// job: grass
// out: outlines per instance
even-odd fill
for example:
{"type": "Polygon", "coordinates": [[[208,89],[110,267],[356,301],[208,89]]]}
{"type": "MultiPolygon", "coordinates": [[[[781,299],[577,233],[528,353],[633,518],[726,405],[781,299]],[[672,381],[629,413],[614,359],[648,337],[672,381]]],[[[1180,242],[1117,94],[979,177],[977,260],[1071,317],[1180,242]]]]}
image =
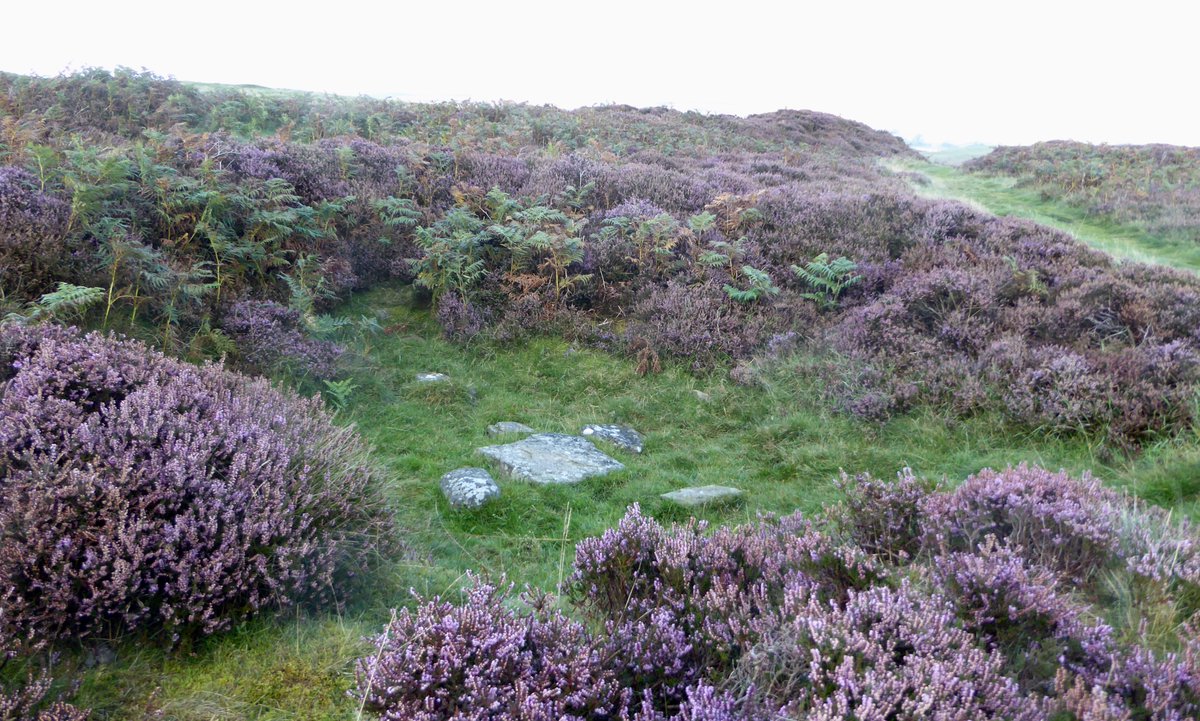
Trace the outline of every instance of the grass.
{"type": "Polygon", "coordinates": [[[479,570],[544,587],[557,587],[564,518],[570,513],[569,543],[611,527],[635,501],[654,516],[682,520],[685,516],[658,497],[663,493],[689,485],[720,484],[743,488],[748,500],[738,508],[707,511],[704,516],[715,522],[732,523],[753,519],[758,512],[816,511],[838,497],[832,483],[842,469],[888,476],[907,465],[924,474],[959,479],[982,468],[1026,461],[1078,471],[1104,466],[1090,447],[1080,441],[1040,440],[1012,432],[990,417],[958,422],[933,412],[918,413],[877,428],[831,412],[815,379],[786,370],[770,373],[753,389],[733,384],[724,373],[699,377],[673,367],[656,376],[637,377],[632,361],[573,347],[561,340],[538,339],[510,348],[482,346],[462,350],[439,339],[426,313],[409,308],[403,290],[383,289],[355,299],[348,313],[384,312],[386,324],[406,328],[402,333],[374,338],[369,354],[372,365],[356,378],[359,385],[347,414],[376,448],[376,457],[389,469],[394,493],[416,546],[430,552],[434,566],[458,573],[479,570]],[[502,420],[518,421],[547,432],[577,433],[588,422],[626,423],[646,434],[645,452],[637,456],[600,443],[603,450],[624,463],[627,470],[574,486],[544,487],[502,480],[502,498],[479,511],[452,512],[443,501],[436,481],[443,473],[464,466],[485,465],[474,449],[497,442],[486,435],[487,425],[502,420]],[[452,377],[447,385],[415,383],[416,373],[437,371],[452,377]]]}
{"type": "Polygon", "coordinates": [[[1200,447],[1194,440],[1163,442],[1138,458],[1107,460],[1084,441],[1017,433],[990,416],[956,421],[932,412],[917,413],[879,426],[862,424],[830,411],[817,381],[789,366],[767,373],[755,388],[732,384],[724,371],[700,377],[670,366],[662,374],[638,377],[632,360],[574,347],[558,339],[537,339],[508,347],[481,345],[463,348],[442,341],[427,311],[412,307],[408,289],[390,286],[356,297],[341,311],[350,317],[373,315],[393,330],[357,344],[359,363],[350,380],[356,386],[339,418],[355,424],[372,445],[388,484],[413,557],[383,559],[344,609],[320,609],[247,623],[229,633],[169,653],[155,643],[121,642],[115,662],[87,670],[80,655],[66,658],[62,678],[79,668],[84,681],[76,700],[99,711],[98,718],[140,718],[148,708],[169,719],[354,719],[353,660],[371,651],[364,638],[381,630],[392,608],[411,603],[409,587],[423,594],[453,594],[471,571],[507,576],[510,581],[554,590],[569,574],[574,542],[612,526],[633,502],[663,520],[682,520],[688,515],[667,505],[658,495],[684,486],[716,483],[745,489],[744,504],[702,512],[711,522],[732,524],[751,520],[760,512],[817,511],[839,497],[833,482],[841,470],[888,476],[906,465],[924,475],[958,480],[980,469],[1028,461],[1078,473],[1090,468],[1111,483],[1196,517],[1200,447]],[[575,433],[588,422],[626,422],[646,434],[645,452],[637,456],[597,443],[626,465],[626,471],[572,486],[542,487],[501,479],[502,497],[479,511],[451,511],[439,492],[438,480],[447,470],[486,463],[474,453],[477,446],[504,441],[487,437],[486,426],[499,420],[517,420],[540,430],[575,433]],[[432,371],[449,374],[451,382],[441,385],[417,384],[415,374],[432,371]]]}
{"type": "Polygon", "coordinates": [[[888,167],[895,171],[914,173],[927,179],[928,184],[912,183],[913,190],[924,197],[958,200],[999,216],[1011,216],[1031,220],[1066,232],[1093,247],[1120,259],[1168,266],[1193,272],[1200,272],[1200,245],[1181,239],[1155,237],[1138,228],[1090,215],[1083,209],[1043,198],[1039,191],[1018,185],[1015,178],[963,172],[957,168],[931,163],[905,160],[891,162],[888,167]]]}

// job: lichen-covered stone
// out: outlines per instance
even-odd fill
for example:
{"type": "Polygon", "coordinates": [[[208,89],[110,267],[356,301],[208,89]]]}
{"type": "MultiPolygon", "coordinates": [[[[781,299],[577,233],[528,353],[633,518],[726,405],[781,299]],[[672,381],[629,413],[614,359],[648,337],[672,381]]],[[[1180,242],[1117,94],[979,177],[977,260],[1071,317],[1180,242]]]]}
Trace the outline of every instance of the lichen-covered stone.
{"type": "Polygon", "coordinates": [[[531,434],[536,433],[535,429],[518,422],[506,421],[502,421],[488,426],[488,434],[493,437],[509,434],[531,434]]]}
{"type": "Polygon", "coordinates": [[[441,477],[440,488],[452,507],[459,508],[477,508],[500,495],[500,488],[487,470],[482,468],[471,467],[454,470],[441,477]]]}
{"type": "Polygon", "coordinates": [[[695,507],[707,505],[718,505],[732,502],[738,500],[744,493],[738,488],[716,485],[706,485],[704,486],[685,488],[663,494],[661,497],[684,507],[695,507]]]}
{"type": "Polygon", "coordinates": [[[641,434],[635,430],[627,426],[608,424],[589,424],[582,429],[581,434],[588,437],[600,438],[619,447],[631,452],[642,453],[644,440],[641,434]]]}
{"type": "Polygon", "coordinates": [[[503,472],[511,477],[542,484],[570,484],[577,483],[587,478],[604,475],[624,468],[623,464],[599,451],[584,437],[561,434],[546,433],[533,435],[520,441],[503,445],[489,446],[478,449],[478,453],[495,461],[503,472]]]}

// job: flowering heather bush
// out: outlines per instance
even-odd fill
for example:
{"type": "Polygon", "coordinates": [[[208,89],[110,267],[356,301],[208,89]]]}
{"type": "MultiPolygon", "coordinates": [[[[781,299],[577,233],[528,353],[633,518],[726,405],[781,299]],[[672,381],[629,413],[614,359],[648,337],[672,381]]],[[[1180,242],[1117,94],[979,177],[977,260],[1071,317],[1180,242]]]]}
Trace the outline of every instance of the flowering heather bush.
{"type": "Polygon", "coordinates": [[[511,195],[520,193],[530,178],[531,172],[529,165],[526,161],[518,158],[486,153],[469,153],[463,158],[464,172],[473,184],[480,188],[487,190],[497,187],[511,195]]]}
{"type": "Polygon", "coordinates": [[[729,359],[745,358],[770,338],[782,323],[757,307],[747,307],[734,303],[716,283],[689,285],[679,281],[672,281],[665,286],[653,291],[635,307],[628,332],[631,339],[642,339],[658,353],[690,360],[694,369],[709,368],[729,359]]]}
{"type": "Polygon", "coordinates": [[[1143,344],[1113,353],[1102,361],[1104,372],[1114,379],[1114,391],[1107,398],[1111,410],[1110,437],[1123,438],[1152,437],[1164,429],[1184,427],[1193,421],[1191,408],[1200,374],[1200,356],[1190,344],[1181,339],[1162,344],[1143,344]]]}
{"type": "Polygon", "coordinates": [[[804,259],[852,238],[844,253],[858,262],[864,278],[844,304],[851,306],[824,329],[828,345],[851,360],[834,372],[843,407],[865,417],[886,417],[922,401],[945,406],[961,415],[996,407],[1016,423],[1048,431],[1106,436],[1117,446],[1133,446],[1162,432],[1187,427],[1193,413],[1190,396],[1196,385],[1196,345],[1188,302],[1197,290],[1196,278],[1171,271],[1121,268],[1064,235],[1020,221],[996,219],[947,203],[831,196],[815,209],[766,195],[759,205],[770,219],[759,243],[774,267],[804,259]],[[1139,394],[1122,390],[1139,377],[1139,394]],[[858,224],[841,231],[840,219],[848,217],[858,224]],[[1136,371],[1151,365],[1156,372],[1136,371]]]}
{"type": "Polygon", "coordinates": [[[0,635],[43,640],[86,637],[123,630],[163,628],[173,636],[213,633],[247,617],[334,593],[386,536],[388,518],[363,446],[352,429],[334,426],[318,399],[306,399],[213,366],[197,367],[171,360],[135,342],[52,329],[1,328],[8,370],[0,392],[0,585],[13,591],[2,599],[0,635]]]}
{"type": "Polygon", "coordinates": [[[20,168],[11,166],[0,166],[0,287],[6,295],[34,295],[48,289],[60,263],[67,254],[65,242],[67,218],[69,209],[66,203],[41,191],[36,177],[20,168]]]}
{"type": "Polygon", "coordinates": [[[1098,372],[1082,355],[1058,346],[1047,345],[1028,352],[1016,377],[1002,392],[1006,410],[1014,417],[1052,432],[1071,431],[1096,431],[1112,420],[1107,404],[1114,391],[1111,379],[1098,372]]]}
{"type": "MultiPolygon", "coordinates": [[[[523,611],[514,610],[511,592],[477,580],[458,605],[436,599],[421,602],[415,610],[403,610],[375,641],[376,653],[357,662],[358,694],[364,709],[387,719],[410,721],[461,720],[530,721],[558,721],[562,719],[588,719],[622,721],[743,721],[752,717],[741,711],[741,701],[702,682],[680,690],[678,703],[665,713],[647,687],[638,698],[631,687],[622,683],[630,663],[618,655],[621,650],[589,634],[582,625],[547,607],[547,597],[522,596],[523,611]]],[[[640,671],[661,675],[662,670],[649,665],[640,671]]]]}
{"type": "Polygon", "coordinates": [[[868,553],[893,561],[905,562],[914,559],[921,549],[925,504],[936,488],[936,484],[914,475],[911,469],[905,467],[897,475],[897,479],[893,481],[876,480],[868,474],[861,474],[852,478],[843,473],[838,485],[846,497],[834,516],[839,526],[851,541],[868,553]]]}
{"type": "Polygon", "coordinates": [[[1200,638],[1194,625],[1182,628],[1182,652],[1159,655],[1138,646],[1131,649],[1121,664],[1114,668],[1104,683],[1105,687],[1125,699],[1135,715],[1157,721],[1180,721],[1200,717],[1200,638]]]}
{"type": "Polygon", "coordinates": [[[270,141],[255,145],[233,141],[222,148],[223,161],[236,181],[251,179],[265,181],[277,178],[285,179],[300,198],[309,203],[333,199],[349,195],[350,188],[344,180],[334,147],[270,141]]]}
{"type": "Polygon", "coordinates": [[[358,691],[366,709],[393,721],[486,721],[554,721],[560,719],[602,719],[622,717],[630,697],[605,667],[604,659],[583,626],[533,600],[533,608],[525,616],[510,609],[508,594],[486,583],[477,583],[458,606],[438,599],[422,603],[415,611],[403,610],[376,640],[377,653],[358,662],[358,691]]]}
{"type": "Polygon", "coordinates": [[[1083,617],[1083,610],[1058,591],[1055,573],[1046,569],[1032,566],[1013,548],[999,543],[994,536],[988,536],[974,553],[954,552],[934,558],[934,576],[942,591],[952,602],[966,629],[992,648],[999,649],[1008,660],[1009,674],[1048,693],[1057,669],[1066,668],[1092,679],[1108,670],[1110,656],[1113,652],[1112,629],[1106,625],[1088,623],[1083,617]]]}
{"type": "Polygon", "coordinates": [[[234,303],[222,322],[222,327],[237,344],[236,362],[245,370],[267,375],[282,372],[319,379],[333,379],[341,373],[340,361],[345,349],[333,342],[312,338],[305,333],[301,313],[272,301],[243,300],[234,303]]]}
{"type": "Polygon", "coordinates": [[[851,592],[843,606],[821,601],[804,586],[790,587],[784,592],[780,612],[783,622],[746,653],[735,675],[740,685],[751,690],[755,704],[768,710],[771,718],[838,721],[852,719],[887,721],[994,719],[1029,721],[1044,718],[1037,702],[1023,696],[1016,683],[1004,675],[1001,655],[979,649],[973,636],[958,625],[950,607],[940,598],[921,595],[905,584],[898,589],[882,588],[851,592]]]}
{"type": "Polygon", "coordinates": [[[1054,699],[1049,708],[1056,711],[1073,714],[1078,721],[1127,721],[1133,719],[1144,719],[1148,721],[1188,721],[1200,717],[1200,644],[1194,627],[1186,626],[1181,634],[1182,652],[1158,655],[1145,648],[1135,647],[1115,656],[1111,670],[1097,678],[1086,678],[1063,671],[1056,680],[1054,699]]]}
{"type": "Polygon", "coordinates": [[[573,594],[584,611],[605,622],[614,657],[626,662],[626,681],[639,695],[650,690],[667,709],[682,701],[682,692],[698,679],[727,671],[748,645],[757,638],[773,613],[773,602],[788,584],[804,584],[821,598],[842,599],[853,589],[867,588],[880,579],[881,569],[859,550],[839,545],[796,514],[736,528],[721,528],[706,536],[703,522],[663,528],[634,505],[616,528],[577,544],[573,594]]]}
{"type": "Polygon", "coordinates": [[[925,541],[930,547],[950,551],[972,551],[990,535],[1020,549],[1024,557],[1074,583],[1083,583],[1111,564],[1119,542],[1119,510],[1121,498],[1088,475],[1076,479],[1063,472],[1054,473],[1038,467],[1022,465],[999,472],[986,469],[970,477],[952,492],[931,497],[925,509],[925,541]]]}
{"type": "Polygon", "coordinates": [[[470,301],[464,299],[456,293],[447,293],[438,300],[436,311],[436,318],[446,339],[456,343],[466,343],[478,336],[484,329],[486,325],[483,315],[470,301]]]}
{"type": "Polygon", "coordinates": [[[1173,518],[1170,512],[1156,506],[1143,505],[1125,509],[1121,516],[1121,556],[1127,560],[1129,570],[1140,576],[1164,583],[1200,588],[1200,528],[1186,519],[1173,518]]]}

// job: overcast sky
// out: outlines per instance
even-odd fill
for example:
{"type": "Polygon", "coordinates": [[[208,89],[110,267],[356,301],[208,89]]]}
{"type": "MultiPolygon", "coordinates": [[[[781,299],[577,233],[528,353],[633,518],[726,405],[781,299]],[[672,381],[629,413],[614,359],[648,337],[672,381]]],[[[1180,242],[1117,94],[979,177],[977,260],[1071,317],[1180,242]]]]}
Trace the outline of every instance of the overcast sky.
{"type": "Polygon", "coordinates": [[[202,2],[6,2],[0,70],[47,75],[87,66],[144,68],[183,80],[237,83],[419,100],[512,100],[572,107],[610,102],[744,115],[786,107],[832,112],[910,138],[919,134],[930,141],[1022,144],[1060,138],[1113,143],[1162,142],[1200,146],[1200,40],[1200,13],[1189,0],[1121,2],[1029,1],[880,2],[726,0],[720,3],[607,0],[539,2],[504,0],[482,3],[463,0],[276,2],[209,0],[202,2]]]}

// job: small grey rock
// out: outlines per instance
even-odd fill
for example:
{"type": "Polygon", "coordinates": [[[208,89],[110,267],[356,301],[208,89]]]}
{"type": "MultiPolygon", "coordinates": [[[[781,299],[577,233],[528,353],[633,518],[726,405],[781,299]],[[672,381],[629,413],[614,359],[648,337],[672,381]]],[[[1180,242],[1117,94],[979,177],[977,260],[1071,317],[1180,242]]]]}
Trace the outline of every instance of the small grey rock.
{"type": "Polygon", "coordinates": [[[636,453],[641,453],[643,449],[643,436],[635,430],[626,426],[606,424],[589,424],[584,427],[580,433],[584,436],[600,438],[626,450],[636,453]]]}
{"type": "Polygon", "coordinates": [[[84,660],[84,664],[85,668],[92,668],[113,663],[117,659],[117,654],[110,646],[105,643],[101,643],[87,650],[84,660]]]}
{"type": "Polygon", "coordinates": [[[743,491],[736,488],[717,485],[707,485],[696,487],[685,488],[660,495],[665,499],[685,507],[697,507],[707,505],[715,505],[727,503],[737,500],[743,495],[743,491]]]}
{"type": "Polygon", "coordinates": [[[495,461],[506,475],[540,484],[573,484],[588,478],[607,474],[624,468],[623,464],[599,451],[586,438],[562,434],[542,433],[508,444],[478,448],[478,453],[495,461]]]}
{"type": "Polygon", "coordinates": [[[444,475],[440,481],[440,488],[453,508],[477,508],[500,495],[500,488],[487,470],[482,468],[469,467],[455,470],[444,475]]]}
{"type": "Polygon", "coordinates": [[[415,378],[417,382],[424,383],[434,383],[445,382],[450,380],[449,376],[445,374],[436,372],[430,373],[418,373],[415,378]]]}
{"type": "Polygon", "coordinates": [[[711,395],[703,391],[694,388],[693,392],[698,400],[702,402],[709,402],[712,400],[711,395]]]}
{"type": "Polygon", "coordinates": [[[502,421],[488,426],[488,434],[493,437],[509,434],[534,434],[536,430],[522,423],[509,421],[502,421]]]}

